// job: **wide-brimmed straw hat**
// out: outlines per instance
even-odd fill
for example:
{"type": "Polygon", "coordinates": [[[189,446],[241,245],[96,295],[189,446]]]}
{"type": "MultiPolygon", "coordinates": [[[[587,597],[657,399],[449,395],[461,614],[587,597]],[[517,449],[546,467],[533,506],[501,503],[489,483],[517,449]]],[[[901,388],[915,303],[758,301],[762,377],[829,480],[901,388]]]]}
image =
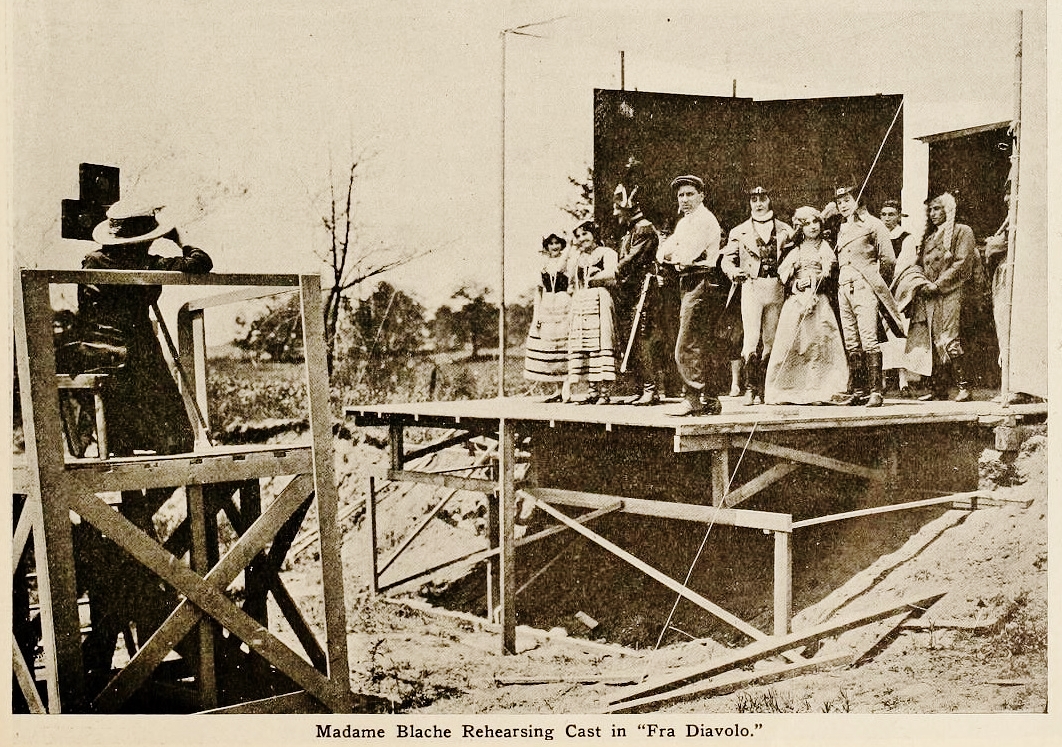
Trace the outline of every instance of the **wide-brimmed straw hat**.
{"type": "Polygon", "coordinates": [[[107,218],[93,229],[92,236],[93,240],[102,245],[119,245],[139,243],[160,238],[175,227],[173,221],[168,217],[164,206],[120,201],[112,205],[106,212],[107,218]]]}

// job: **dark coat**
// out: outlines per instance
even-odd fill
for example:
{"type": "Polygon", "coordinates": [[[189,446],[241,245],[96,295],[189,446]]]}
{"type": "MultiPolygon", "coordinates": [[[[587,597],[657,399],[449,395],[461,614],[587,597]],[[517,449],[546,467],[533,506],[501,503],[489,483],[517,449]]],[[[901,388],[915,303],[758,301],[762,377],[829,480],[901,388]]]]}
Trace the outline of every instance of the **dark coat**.
{"type": "MultiPolygon", "coordinates": [[[[163,354],[149,311],[162,292],[159,285],[91,285],[78,286],[78,326],[101,324],[118,329],[127,350],[125,367],[108,378],[102,391],[110,451],[117,456],[131,456],[134,450],[150,450],[162,455],[192,451],[194,434],[178,388],[163,354]]],[[[162,257],[150,254],[148,243],[116,246],[102,246],[85,257],[82,263],[84,269],[171,271],[206,273],[213,267],[210,257],[202,250],[186,246],[181,257],[162,257]]]]}

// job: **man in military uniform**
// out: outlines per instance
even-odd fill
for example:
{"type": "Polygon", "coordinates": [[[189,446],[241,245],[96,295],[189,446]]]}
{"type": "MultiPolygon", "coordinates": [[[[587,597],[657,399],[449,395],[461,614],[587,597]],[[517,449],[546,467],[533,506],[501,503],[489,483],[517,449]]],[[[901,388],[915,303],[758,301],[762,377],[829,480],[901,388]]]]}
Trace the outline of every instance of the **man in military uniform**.
{"type": "Polygon", "coordinates": [[[667,351],[663,325],[660,318],[663,277],[657,273],[656,256],[660,241],[656,228],[643,214],[637,194],[639,187],[619,184],[613,193],[613,213],[621,229],[625,231],[620,242],[614,296],[621,333],[618,340],[625,345],[623,362],[633,361],[633,369],[640,385],[640,395],[630,403],[644,407],[658,403],[664,381],[667,351]]]}
{"type": "Polygon", "coordinates": [[[852,380],[852,391],[838,401],[845,404],[866,404],[869,408],[883,405],[882,384],[882,358],[878,338],[879,308],[882,320],[898,338],[904,336],[900,314],[894,299],[882,277],[882,266],[891,277],[894,264],[891,239],[884,223],[869,213],[862,201],[862,195],[850,186],[842,186],[835,191],[834,202],[843,219],[838,231],[836,250],[838,265],[838,300],[842,333],[852,380]]]}

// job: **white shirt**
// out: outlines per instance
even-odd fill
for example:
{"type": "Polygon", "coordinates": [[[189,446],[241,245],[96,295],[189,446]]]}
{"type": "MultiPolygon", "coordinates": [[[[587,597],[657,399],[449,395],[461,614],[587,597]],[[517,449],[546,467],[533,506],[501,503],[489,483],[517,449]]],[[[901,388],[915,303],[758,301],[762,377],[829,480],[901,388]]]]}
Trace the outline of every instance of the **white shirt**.
{"type": "Polygon", "coordinates": [[[718,257],[721,238],[720,226],[714,214],[702,203],[680,219],[676,225],[674,233],[661,243],[656,255],[657,261],[673,264],[680,267],[690,265],[705,255],[704,264],[714,265],[718,257]]]}

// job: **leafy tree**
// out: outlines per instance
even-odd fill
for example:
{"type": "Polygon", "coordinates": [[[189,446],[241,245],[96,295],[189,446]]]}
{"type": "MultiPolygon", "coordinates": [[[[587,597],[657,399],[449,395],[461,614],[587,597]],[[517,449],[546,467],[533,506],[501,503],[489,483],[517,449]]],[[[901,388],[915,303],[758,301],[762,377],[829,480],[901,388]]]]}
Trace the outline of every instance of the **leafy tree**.
{"type": "Polygon", "coordinates": [[[585,177],[581,179],[571,176],[567,177],[569,182],[576,190],[576,197],[560,208],[573,218],[576,224],[594,218],[594,205],[593,201],[594,191],[594,176],[592,166],[588,166],[585,177]]]}
{"type": "Polygon", "coordinates": [[[485,286],[467,284],[460,287],[451,297],[458,305],[452,313],[454,324],[454,333],[459,344],[471,346],[471,359],[479,359],[482,348],[498,345],[498,306],[487,299],[492,290],[485,286]]]}
{"type": "Polygon", "coordinates": [[[303,361],[303,347],[300,304],[298,294],[290,294],[285,300],[272,303],[262,312],[252,318],[237,317],[236,321],[239,331],[234,341],[235,346],[251,353],[257,358],[278,362],[299,363],[303,361]]]}

